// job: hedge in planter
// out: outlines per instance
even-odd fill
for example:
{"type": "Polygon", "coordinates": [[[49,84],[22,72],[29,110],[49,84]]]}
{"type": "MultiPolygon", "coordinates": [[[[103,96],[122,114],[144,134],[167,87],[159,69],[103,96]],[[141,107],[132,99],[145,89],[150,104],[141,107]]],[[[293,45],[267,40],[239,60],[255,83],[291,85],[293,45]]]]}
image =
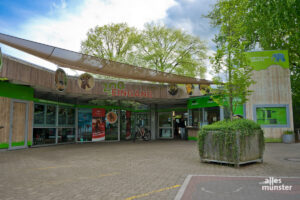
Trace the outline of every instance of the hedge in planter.
{"type": "Polygon", "coordinates": [[[232,121],[225,120],[217,122],[213,124],[202,127],[199,132],[198,137],[198,145],[201,162],[214,162],[234,164],[238,166],[241,164],[252,162],[263,162],[264,142],[264,138],[263,131],[260,126],[254,122],[250,120],[244,119],[236,119],[232,121]]]}

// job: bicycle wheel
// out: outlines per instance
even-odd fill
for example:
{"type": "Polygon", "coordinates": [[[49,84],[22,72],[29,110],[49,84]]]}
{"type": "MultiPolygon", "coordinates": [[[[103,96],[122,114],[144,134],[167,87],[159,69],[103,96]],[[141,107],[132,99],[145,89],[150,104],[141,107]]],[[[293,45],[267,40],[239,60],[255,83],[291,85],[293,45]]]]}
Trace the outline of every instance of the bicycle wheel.
{"type": "Polygon", "coordinates": [[[133,138],[133,142],[135,142],[138,134],[136,131],[133,138]]]}

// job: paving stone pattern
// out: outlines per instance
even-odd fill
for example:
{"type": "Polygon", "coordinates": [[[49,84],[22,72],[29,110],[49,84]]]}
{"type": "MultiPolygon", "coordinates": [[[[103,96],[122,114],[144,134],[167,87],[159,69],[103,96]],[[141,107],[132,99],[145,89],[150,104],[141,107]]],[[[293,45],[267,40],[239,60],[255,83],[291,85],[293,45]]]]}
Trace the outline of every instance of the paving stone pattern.
{"type": "Polygon", "coordinates": [[[267,144],[263,163],[251,164],[236,169],[230,166],[207,163],[200,163],[196,141],[153,141],[149,142],[139,141],[135,143],[129,142],[99,143],[77,144],[62,145],[0,152],[0,200],[7,200],[60,200],[64,199],[79,200],[100,200],[151,199],[155,200],[174,199],[180,187],[175,187],[171,189],[161,189],[178,185],[182,185],[188,174],[214,175],[255,176],[300,176],[300,162],[295,162],[284,160],[289,157],[300,158],[300,143],[294,144],[267,144]]]}

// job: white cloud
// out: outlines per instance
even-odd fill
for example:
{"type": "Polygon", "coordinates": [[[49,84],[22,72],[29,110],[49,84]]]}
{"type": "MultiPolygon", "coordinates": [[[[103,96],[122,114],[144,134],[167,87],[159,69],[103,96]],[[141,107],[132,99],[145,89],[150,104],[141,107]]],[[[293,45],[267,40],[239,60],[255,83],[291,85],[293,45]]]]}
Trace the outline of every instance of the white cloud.
{"type": "Polygon", "coordinates": [[[194,30],[193,24],[190,19],[186,18],[185,19],[181,19],[176,22],[175,28],[180,29],[188,33],[189,34],[193,34],[193,30],[194,30]]]}
{"type": "MultiPolygon", "coordinates": [[[[8,34],[18,37],[67,49],[75,51],[80,51],[80,42],[86,38],[86,34],[90,28],[100,25],[115,23],[126,22],[129,26],[133,26],[141,29],[145,23],[153,21],[158,21],[166,17],[166,13],[167,9],[176,4],[174,0],[122,0],[88,0],[82,1],[82,3],[78,9],[70,9],[64,0],[62,0],[60,4],[54,4],[49,12],[51,12],[51,16],[57,16],[54,18],[46,17],[42,16],[33,18],[26,22],[19,28],[9,30],[8,34]]],[[[55,68],[55,65],[46,63],[35,57],[31,56],[1,45],[3,47],[3,52],[8,54],[34,63],[53,68],[55,68]]]]}
{"type": "Polygon", "coordinates": [[[166,15],[166,10],[176,3],[172,0],[154,0],[150,1],[146,0],[113,0],[109,1],[93,0],[85,0],[82,4],[79,12],[73,12],[66,8],[65,1],[61,1],[63,6],[56,6],[60,14],[55,19],[43,17],[32,19],[27,23],[22,26],[22,30],[17,36],[52,45],[76,51],[80,51],[80,42],[85,39],[87,31],[97,25],[101,25],[113,23],[127,22],[129,26],[134,26],[141,29],[146,22],[155,21],[164,18],[166,15]]]}
{"type": "Polygon", "coordinates": [[[65,1],[66,0],[61,0],[60,3],[61,4],[58,4],[54,2],[52,3],[53,9],[65,9],[67,5],[65,1]]]}

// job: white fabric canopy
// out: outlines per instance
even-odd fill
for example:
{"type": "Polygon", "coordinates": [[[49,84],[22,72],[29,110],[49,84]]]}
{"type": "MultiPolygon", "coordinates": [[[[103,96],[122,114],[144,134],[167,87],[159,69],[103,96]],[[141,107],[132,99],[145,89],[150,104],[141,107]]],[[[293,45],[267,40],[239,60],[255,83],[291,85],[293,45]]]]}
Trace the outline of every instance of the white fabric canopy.
{"type": "Polygon", "coordinates": [[[145,68],[116,62],[92,56],[71,51],[56,47],[35,42],[15,37],[0,33],[0,42],[7,45],[25,52],[46,60],[56,64],[60,66],[75,69],[92,73],[97,74],[104,75],[121,78],[140,80],[156,82],[170,83],[185,84],[210,84],[213,82],[203,79],[199,79],[167,73],[145,68]]]}

